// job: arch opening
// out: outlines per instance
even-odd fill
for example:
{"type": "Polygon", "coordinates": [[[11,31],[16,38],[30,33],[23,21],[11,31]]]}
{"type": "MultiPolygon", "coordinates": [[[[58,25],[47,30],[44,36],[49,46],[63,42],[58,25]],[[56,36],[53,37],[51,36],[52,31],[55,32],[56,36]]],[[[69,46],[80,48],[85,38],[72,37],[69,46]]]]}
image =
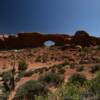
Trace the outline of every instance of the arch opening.
{"type": "Polygon", "coordinates": [[[55,42],[51,40],[48,40],[43,43],[45,47],[46,46],[48,47],[55,46],[55,42]]]}

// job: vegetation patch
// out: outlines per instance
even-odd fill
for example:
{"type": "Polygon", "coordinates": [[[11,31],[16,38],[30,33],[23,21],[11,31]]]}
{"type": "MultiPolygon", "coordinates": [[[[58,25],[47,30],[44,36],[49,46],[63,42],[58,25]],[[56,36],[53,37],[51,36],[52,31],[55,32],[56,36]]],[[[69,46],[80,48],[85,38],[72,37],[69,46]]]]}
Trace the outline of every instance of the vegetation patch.
{"type": "MultiPolygon", "coordinates": [[[[16,100],[19,100],[20,97],[22,97],[22,100],[23,100],[24,96],[27,100],[34,100],[35,96],[46,96],[48,94],[48,89],[45,87],[45,85],[42,83],[38,81],[31,80],[22,85],[22,86],[19,87],[16,93],[17,93],[15,97],[16,98],[16,100]]],[[[14,100],[15,100],[15,99],[14,100]]]]}
{"type": "Polygon", "coordinates": [[[94,73],[100,70],[100,65],[96,65],[92,67],[90,71],[90,72],[94,73]]]}
{"type": "Polygon", "coordinates": [[[21,71],[26,70],[27,69],[27,65],[26,61],[22,60],[24,61],[20,61],[18,65],[18,70],[21,71]]]}
{"type": "Polygon", "coordinates": [[[45,75],[40,77],[39,80],[47,84],[56,86],[62,83],[64,79],[63,77],[58,74],[54,73],[49,73],[45,75]]]}
{"type": "Polygon", "coordinates": [[[69,83],[71,83],[75,85],[76,84],[78,84],[83,85],[86,80],[85,76],[80,74],[76,74],[72,75],[69,79],[69,83]]]}

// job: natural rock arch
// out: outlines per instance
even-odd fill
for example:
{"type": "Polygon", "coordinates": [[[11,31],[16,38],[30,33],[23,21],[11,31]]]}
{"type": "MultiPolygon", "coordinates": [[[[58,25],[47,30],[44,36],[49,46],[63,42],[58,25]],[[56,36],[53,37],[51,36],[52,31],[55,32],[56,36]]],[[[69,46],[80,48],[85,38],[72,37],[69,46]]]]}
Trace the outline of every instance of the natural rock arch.
{"type": "Polygon", "coordinates": [[[16,49],[27,48],[36,47],[43,46],[45,41],[46,41],[50,40],[55,42],[55,46],[62,46],[66,44],[69,44],[74,46],[79,45],[84,46],[99,45],[100,45],[100,38],[93,37],[89,36],[89,34],[87,32],[83,31],[77,31],[74,36],[70,36],[61,34],[42,34],[37,32],[25,33],[19,33],[15,36],[9,35],[6,36],[8,37],[0,36],[0,49],[16,49]]]}

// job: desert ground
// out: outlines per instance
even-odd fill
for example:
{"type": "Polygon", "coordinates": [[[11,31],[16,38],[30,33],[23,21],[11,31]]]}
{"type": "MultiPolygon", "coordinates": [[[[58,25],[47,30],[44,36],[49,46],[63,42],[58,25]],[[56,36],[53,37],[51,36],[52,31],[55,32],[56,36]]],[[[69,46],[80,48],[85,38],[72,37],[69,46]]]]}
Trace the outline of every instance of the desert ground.
{"type": "MultiPolygon", "coordinates": [[[[64,80],[63,81],[64,83],[68,83],[69,78],[74,75],[76,74],[80,74],[85,76],[87,80],[91,80],[95,78],[97,76],[97,72],[91,72],[91,68],[92,70],[94,66],[99,66],[100,68],[100,47],[98,46],[85,47],[85,48],[78,47],[70,48],[67,47],[63,50],[62,46],[54,46],[50,47],[42,46],[43,47],[31,48],[16,50],[14,50],[0,51],[0,87],[2,87],[0,91],[1,92],[0,95],[5,94],[2,88],[4,88],[4,79],[3,74],[13,70],[12,69],[14,68],[14,75],[15,85],[14,90],[10,92],[7,98],[7,100],[14,100],[13,98],[15,97],[17,89],[22,85],[26,83],[27,81],[32,80],[38,80],[40,77],[45,75],[50,72],[57,73],[62,76],[63,76],[64,80]],[[24,70],[24,73],[24,74],[20,73],[18,68],[19,64],[22,60],[23,61],[27,64],[27,69],[24,70]],[[25,73],[29,73],[29,75],[27,74],[25,74],[25,73]]],[[[49,90],[53,93],[54,93],[57,91],[57,87],[55,87],[51,85],[52,86],[48,86],[49,90]]],[[[24,100],[29,100],[30,99],[26,99],[24,100]]],[[[9,74],[8,77],[9,79],[9,74]]],[[[61,99],[56,99],[59,100],[61,99]]],[[[99,70],[98,68],[97,70],[99,70]]],[[[7,81],[9,81],[8,79],[7,81]]],[[[19,98],[18,100],[20,100],[19,98]]],[[[25,99],[21,99],[23,100],[25,99]]],[[[32,100],[34,100],[33,98],[32,100]]],[[[56,100],[55,98],[54,100],[56,100]]]]}

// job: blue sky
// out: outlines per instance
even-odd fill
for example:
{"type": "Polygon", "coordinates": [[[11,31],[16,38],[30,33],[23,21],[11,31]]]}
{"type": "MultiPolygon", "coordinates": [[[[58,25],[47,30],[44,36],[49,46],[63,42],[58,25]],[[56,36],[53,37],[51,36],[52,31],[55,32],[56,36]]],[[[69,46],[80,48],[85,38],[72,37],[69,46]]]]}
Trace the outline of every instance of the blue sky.
{"type": "Polygon", "coordinates": [[[0,0],[0,32],[14,33],[21,32],[29,32],[36,31],[46,33],[52,33],[50,34],[57,33],[66,33],[71,34],[75,33],[76,30],[85,30],[91,34],[91,35],[100,36],[100,0],[0,0]]]}

